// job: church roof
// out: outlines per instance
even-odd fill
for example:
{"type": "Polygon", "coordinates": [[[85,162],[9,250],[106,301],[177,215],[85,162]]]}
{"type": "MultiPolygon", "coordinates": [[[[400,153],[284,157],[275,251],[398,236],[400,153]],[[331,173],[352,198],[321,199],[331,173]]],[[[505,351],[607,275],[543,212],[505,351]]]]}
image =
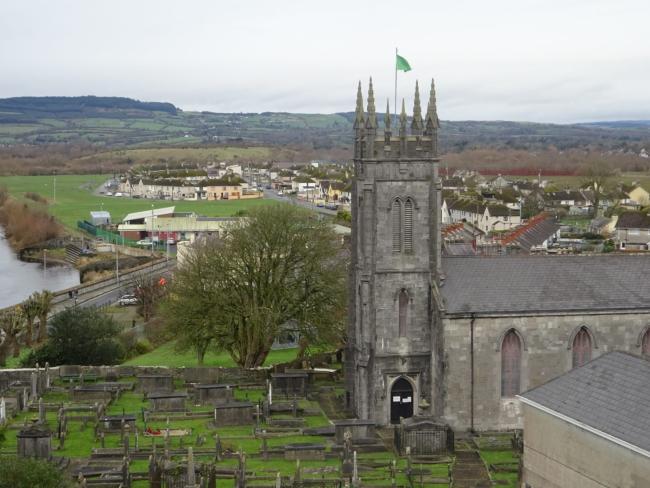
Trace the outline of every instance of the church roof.
{"type": "Polygon", "coordinates": [[[627,353],[619,352],[610,352],[588,363],[525,393],[520,396],[523,402],[572,423],[587,429],[598,435],[629,444],[644,451],[650,457],[650,387],[650,361],[627,353]]]}
{"type": "Polygon", "coordinates": [[[514,256],[474,257],[443,257],[442,262],[445,279],[441,289],[447,313],[488,313],[551,312],[650,309],[650,256],[636,255],[592,255],[588,256],[514,256]]]}

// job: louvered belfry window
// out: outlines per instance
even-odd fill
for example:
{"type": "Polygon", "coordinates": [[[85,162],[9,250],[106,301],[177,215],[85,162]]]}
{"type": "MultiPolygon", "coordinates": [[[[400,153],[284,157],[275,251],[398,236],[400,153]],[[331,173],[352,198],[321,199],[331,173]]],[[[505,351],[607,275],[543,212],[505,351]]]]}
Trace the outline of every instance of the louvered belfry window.
{"type": "Polygon", "coordinates": [[[647,329],[642,339],[642,354],[647,357],[650,358],[650,329],[647,329]]]}
{"type": "Polygon", "coordinates": [[[401,252],[402,248],[402,207],[400,199],[395,199],[392,204],[391,210],[392,230],[392,249],[393,253],[397,253],[401,252]]]}
{"type": "Polygon", "coordinates": [[[572,363],[574,368],[581,366],[591,360],[592,348],[591,338],[587,330],[583,326],[578,332],[574,338],[572,348],[572,363]]]}
{"type": "Polygon", "coordinates": [[[402,289],[399,294],[399,303],[398,320],[399,336],[402,337],[406,336],[407,332],[407,325],[408,311],[409,297],[407,291],[404,289],[402,289]]]}
{"type": "Polygon", "coordinates": [[[411,199],[407,199],[404,206],[404,251],[407,253],[413,253],[413,202],[411,199]]]}
{"type": "Polygon", "coordinates": [[[501,397],[513,397],[520,392],[521,370],[521,341],[515,330],[510,330],[504,337],[501,349],[501,357],[502,361],[501,374],[501,397]]]}

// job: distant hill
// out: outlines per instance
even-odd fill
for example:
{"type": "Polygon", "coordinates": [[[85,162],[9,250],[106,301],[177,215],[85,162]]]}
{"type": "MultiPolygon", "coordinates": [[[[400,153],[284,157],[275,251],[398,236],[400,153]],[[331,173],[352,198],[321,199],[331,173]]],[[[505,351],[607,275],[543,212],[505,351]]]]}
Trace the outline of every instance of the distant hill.
{"type": "MultiPolygon", "coordinates": [[[[352,142],[353,112],[330,114],[301,114],[281,112],[242,113],[184,112],[169,103],[139,101],[127,98],[83,96],[79,97],[25,97],[0,99],[0,145],[69,143],[90,144],[112,147],[137,147],[157,145],[230,144],[298,145],[316,150],[349,149],[352,142]]],[[[561,150],[590,146],[605,150],[639,151],[643,147],[650,149],[650,121],[630,121],[598,122],[567,125],[501,121],[441,121],[440,145],[442,152],[458,152],[466,149],[488,147],[512,149],[534,150],[555,147],[561,150]]],[[[383,126],[382,116],[378,119],[383,126]]]]}

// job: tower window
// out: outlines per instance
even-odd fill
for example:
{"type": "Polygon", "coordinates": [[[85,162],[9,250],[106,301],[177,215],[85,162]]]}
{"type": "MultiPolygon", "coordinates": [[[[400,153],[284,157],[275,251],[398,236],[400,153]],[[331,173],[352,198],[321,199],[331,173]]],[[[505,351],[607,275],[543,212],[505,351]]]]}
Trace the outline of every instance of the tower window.
{"type": "Polygon", "coordinates": [[[514,330],[510,330],[504,337],[501,349],[501,397],[513,397],[520,392],[521,364],[521,351],[522,347],[520,338],[514,330]]]}
{"type": "Polygon", "coordinates": [[[407,325],[408,311],[409,297],[407,291],[404,289],[402,289],[399,294],[399,305],[398,320],[399,336],[403,337],[407,335],[407,325]]]}
{"type": "Polygon", "coordinates": [[[592,342],[589,333],[585,327],[582,327],[575,336],[572,345],[572,363],[574,368],[581,366],[591,360],[592,350],[592,342]]]}
{"type": "Polygon", "coordinates": [[[393,253],[397,253],[401,252],[402,248],[402,207],[400,199],[395,199],[392,204],[391,208],[392,232],[392,249],[393,253]]]}
{"type": "Polygon", "coordinates": [[[404,206],[404,251],[407,253],[413,253],[413,202],[411,199],[407,199],[404,206]]]}

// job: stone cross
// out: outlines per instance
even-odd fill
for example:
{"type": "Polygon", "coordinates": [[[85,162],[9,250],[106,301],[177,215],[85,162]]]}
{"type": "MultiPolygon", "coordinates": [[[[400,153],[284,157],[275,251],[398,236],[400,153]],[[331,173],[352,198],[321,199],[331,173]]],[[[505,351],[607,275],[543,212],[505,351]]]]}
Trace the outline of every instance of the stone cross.
{"type": "Polygon", "coordinates": [[[38,422],[43,425],[46,421],[45,408],[44,406],[42,396],[38,401],[38,422]]]}
{"type": "Polygon", "coordinates": [[[6,408],[6,403],[4,397],[3,397],[1,398],[0,399],[0,425],[4,424],[5,423],[7,419],[6,408]]]}
{"type": "Polygon", "coordinates": [[[187,488],[193,488],[196,486],[195,469],[194,465],[193,448],[188,446],[187,465],[187,488]]]}

